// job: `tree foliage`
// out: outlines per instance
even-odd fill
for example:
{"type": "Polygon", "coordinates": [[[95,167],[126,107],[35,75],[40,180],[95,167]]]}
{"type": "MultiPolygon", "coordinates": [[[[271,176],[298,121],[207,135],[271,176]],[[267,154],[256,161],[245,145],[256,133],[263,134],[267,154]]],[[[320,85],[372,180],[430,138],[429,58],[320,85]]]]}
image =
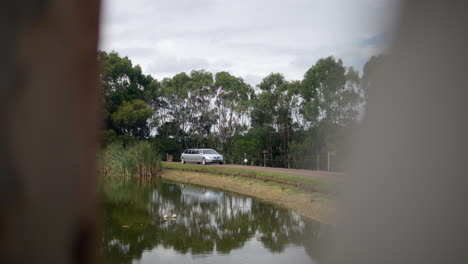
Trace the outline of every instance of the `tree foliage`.
{"type": "Polygon", "coordinates": [[[103,101],[103,124],[104,128],[107,132],[103,134],[102,141],[107,143],[121,139],[128,141],[128,136],[140,139],[146,139],[150,137],[151,121],[157,105],[157,91],[159,87],[159,83],[149,75],[142,74],[141,68],[137,65],[133,66],[132,62],[127,57],[121,58],[117,52],[108,53],[101,51],[98,54],[98,60],[101,66],[100,83],[103,101]]]}
{"type": "Polygon", "coordinates": [[[259,165],[265,163],[271,166],[290,167],[309,156],[330,152],[339,151],[343,148],[346,135],[351,127],[355,127],[362,112],[365,98],[372,81],[366,76],[379,64],[380,57],[374,57],[365,65],[363,79],[353,67],[345,67],[340,59],[329,57],[320,59],[306,71],[302,80],[289,81],[280,73],[268,74],[256,88],[244,82],[242,78],[234,76],[227,72],[210,73],[204,70],[195,70],[189,73],[180,73],[160,81],[144,74],[139,66],[134,64],[126,57],[121,57],[115,52],[99,52],[98,59],[103,67],[100,77],[103,102],[103,144],[108,144],[114,141],[151,140],[162,150],[176,155],[185,148],[198,147],[209,147],[218,149],[224,154],[228,162],[241,163],[245,154],[251,163],[259,165]]]}
{"type": "Polygon", "coordinates": [[[152,115],[153,111],[149,109],[146,103],[142,100],[137,99],[130,102],[123,102],[116,111],[111,116],[114,127],[122,134],[128,134],[136,138],[140,139],[144,139],[149,137],[148,120],[152,115]]]}

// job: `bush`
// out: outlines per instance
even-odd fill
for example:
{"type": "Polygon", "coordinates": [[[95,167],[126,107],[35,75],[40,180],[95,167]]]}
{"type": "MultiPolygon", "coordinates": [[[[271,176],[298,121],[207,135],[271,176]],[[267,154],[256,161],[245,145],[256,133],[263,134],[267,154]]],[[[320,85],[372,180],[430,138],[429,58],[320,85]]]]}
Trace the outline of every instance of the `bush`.
{"type": "Polygon", "coordinates": [[[181,144],[177,143],[178,142],[174,139],[163,139],[155,137],[151,142],[156,152],[161,154],[161,158],[166,161],[166,154],[170,154],[174,156],[175,160],[178,159],[178,158],[183,151],[184,150],[181,144]]]}

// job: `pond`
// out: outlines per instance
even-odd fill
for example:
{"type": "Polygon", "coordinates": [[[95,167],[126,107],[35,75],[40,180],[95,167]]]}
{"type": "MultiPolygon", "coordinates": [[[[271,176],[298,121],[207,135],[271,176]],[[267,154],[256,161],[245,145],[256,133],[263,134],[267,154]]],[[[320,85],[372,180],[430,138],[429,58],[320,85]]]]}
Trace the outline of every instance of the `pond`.
{"type": "Polygon", "coordinates": [[[118,183],[112,182],[105,185],[105,191],[103,223],[103,235],[101,243],[101,251],[104,263],[258,263],[318,263],[318,249],[327,227],[319,223],[302,217],[296,212],[262,202],[254,198],[186,184],[179,184],[163,181],[150,184],[139,184],[135,182],[118,183]],[[162,217],[166,214],[170,217],[166,220],[162,217]],[[174,213],[178,218],[171,218],[174,213]]]}

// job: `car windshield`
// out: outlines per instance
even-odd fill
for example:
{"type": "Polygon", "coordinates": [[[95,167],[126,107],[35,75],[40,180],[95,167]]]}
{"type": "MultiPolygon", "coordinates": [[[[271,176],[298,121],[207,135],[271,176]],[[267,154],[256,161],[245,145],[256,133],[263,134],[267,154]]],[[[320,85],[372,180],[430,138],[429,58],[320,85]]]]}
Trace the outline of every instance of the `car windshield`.
{"type": "Polygon", "coordinates": [[[209,149],[207,149],[202,151],[204,152],[202,153],[207,154],[218,154],[215,150],[209,149]]]}

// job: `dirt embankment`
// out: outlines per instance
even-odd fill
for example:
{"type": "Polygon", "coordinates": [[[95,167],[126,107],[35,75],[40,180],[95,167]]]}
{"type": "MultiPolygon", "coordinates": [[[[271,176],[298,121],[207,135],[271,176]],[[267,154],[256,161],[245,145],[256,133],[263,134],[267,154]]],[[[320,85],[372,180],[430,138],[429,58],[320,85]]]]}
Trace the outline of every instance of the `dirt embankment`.
{"type": "Polygon", "coordinates": [[[166,179],[181,182],[189,183],[222,189],[228,191],[247,195],[288,208],[293,209],[303,216],[328,224],[332,223],[333,215],[331,203],[329,200],[322,198],[315,198],[313,193],[299,192],[287,187],[276,184],[266,184],[263,182],[250,179],[237,178],[203,173],[167,169],[162,172],[161,176],[166,179]]]}

